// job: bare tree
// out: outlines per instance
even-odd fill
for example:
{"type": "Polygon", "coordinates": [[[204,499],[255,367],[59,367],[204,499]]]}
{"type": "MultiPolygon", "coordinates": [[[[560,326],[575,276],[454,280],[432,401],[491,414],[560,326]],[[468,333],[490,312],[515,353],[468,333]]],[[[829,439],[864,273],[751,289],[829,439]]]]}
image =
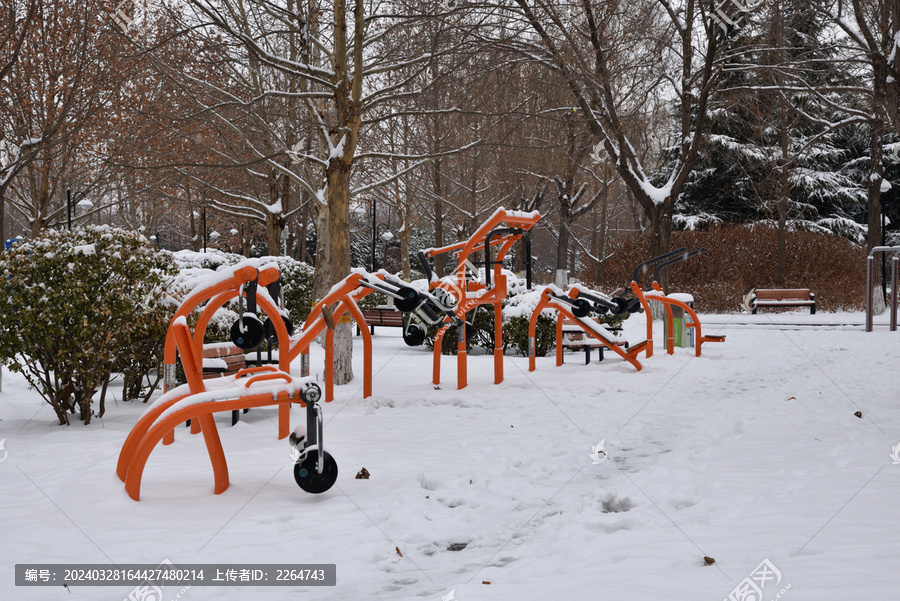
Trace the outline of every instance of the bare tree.
{"type": "Polygon", "coordinates": [[[652,235],[651,249],[654,254],[666,251],[669,246],[675,202],[696,160],[706,127],[706,108],[716,82],[720,32],[713,22],[704,20],[701,2],[694,0],[641,0],[625,4],[617,1],[595,2],[588,0],[562,6],[542,0],[516,0],[511,16],[518,22],[518,35],[504,42],[555,72],[568,89],[575,108],[645,213],[652,235]],[[680,133],[675,160],[665,167],[668,173],[656,181],[647,157],[641,156],[628,133],[645,115],[674,99],[677,108],[680,133]]]}
{"type": "MultiPolygon", "coordinates": [[[[423,74],[432,55],[451,51],[445,48],[423,50],[428,45],[399,43],[405,37],[426,35],[423,25],[435,19],[434,11],[414,3],[395,2],[290,0],[284,2],[221,0],[191,0],[197,22],[191,25],[212,27],[237,44],[228,44],[222,49],[232,54],[230,63],[236,74],[249,79],[264,71],[278,76],[261,78],[258,97],[223,97],[229,105],[258,103],[259,96],[296,99],[301,105],[312,134],[305,144],[297,144],[297,132],[283,131],[281,137],[270,137],[270,146],[252,143],[245,131],[236,131],[248,152],[274,172],[295,182],[314,203],[317,225],[315,295],[319,298],[350,271],[349,211],[351,197],[388,184],[435,157],[427,154],[398,155],[359,147],[366,117],[419,92],[410,84],[423,74]],[[397,160],[406,162],[404,168],[381,180],[355,183],[354,176],[364,161],[397,160]],[[283,160],[289,150],[292,163],[287,166],[283,160]],[[412,74],[391,79],[389,74],[412,74]],[[294,35],[296,49],[288,40],[294,35]],[[238,45],[242,55],[234,54],[238,45]]],[[[350,327],[341,325],[335,339],[336,383],[345,383],[352,378],[350,327]]],[[[393,118],[386,110],[383,119],[393,118]]]]}

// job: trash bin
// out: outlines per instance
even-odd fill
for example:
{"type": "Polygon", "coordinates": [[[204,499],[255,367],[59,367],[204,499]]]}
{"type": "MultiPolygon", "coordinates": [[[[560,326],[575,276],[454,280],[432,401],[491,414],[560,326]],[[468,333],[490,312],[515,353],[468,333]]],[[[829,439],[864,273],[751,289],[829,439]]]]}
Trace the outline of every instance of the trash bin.
{"type": "MultiPolygon", "coordinates": [[[[673,330],[674,346],[682,348],[694,347],[694,327],[688,328],[687,325],[691,318],[682,307],[675,306],[671,306],[673,323],[673,330]]],[[[693,308],[694,299],[692,295],[684,293],[674,293],[668,295],[669,298],[680,301],[693,308]]]]}

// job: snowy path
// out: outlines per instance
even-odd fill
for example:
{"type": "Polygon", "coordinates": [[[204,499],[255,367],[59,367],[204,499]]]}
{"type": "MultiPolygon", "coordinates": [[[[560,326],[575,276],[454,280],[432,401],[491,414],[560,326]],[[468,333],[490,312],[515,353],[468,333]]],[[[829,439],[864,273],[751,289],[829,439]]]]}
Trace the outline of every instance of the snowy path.
{"type": "MultiPolygon", "coordinates": [[[[705,344],[702,358],[685,348],[668,357],[659,343],[639,374],[615,355],[586,367],[578,355],[557,369],[551,357],[539,359],[537,371],[529,374],[525,357],[505,358],[506,381],[494,387],[489,357],[471,355],[468,389],[455,390],[455,358],[445,357],[439,390],[431,384],[431,353],[406,347],[395,330],[376,330],[374,397],[362,400],[360,379],[337,389],[337,399],[326,407],[326,445],[341,469],[336,487],[321,496],[306,495],[293,483],[289,446],[276,438],[275,409],[253,410],[232,429],[225,414],[218,417],[233,484],[223,495],[212,495],[212,476],[202,439],[179,430],[175,445],[156,448],[147,465],[140,503],[129,499],[114,472],[118,450],[144,405],[113,404],[102,422],[62,428],[20,377],[5,372],[0,400],[0,437],[8,454],[0,465],[3,517],[0,523],[0,599],[122,600],[132,587],[15,588],[14,563],[252,563],[336,563],[336,588],[266,588],[192,587],[181,599],[441,599],[453,589],[456,600],[722,600],[766,558],[780,571],[781,582],[767,581],[762,598],[792,600],[896,599],[899,593],[900,469],[888,455],[900,441],[900,409],[896,388],[900,337],[882,325],[873,333],[862,332],[862,314],[703,315],[704,333],[728,335],[725,344],[705,344]],[[610,460],[594,464],[590,451],[602,438],[610,460]],[[362,466],[372,474],[369,480],[353,479],[362,466]]],[[[632,318],[625,333],[641,338],[641,324],[632,318]]]]}

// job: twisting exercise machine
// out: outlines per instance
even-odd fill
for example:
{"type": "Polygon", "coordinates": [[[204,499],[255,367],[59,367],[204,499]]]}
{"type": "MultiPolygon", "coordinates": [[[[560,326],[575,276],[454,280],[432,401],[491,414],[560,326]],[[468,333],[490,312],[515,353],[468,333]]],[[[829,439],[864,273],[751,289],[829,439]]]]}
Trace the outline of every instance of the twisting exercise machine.
{"type": "Polygon", "coordinates": [[[504,258],[517,241],[524,238],[527,287],[531,287],[530,231],[540,219],[540,213],[508,210],[500,208],[489,218],[465,241],[442,247],[420,251],[419,258],[428,279],[431,296],[438,298],[446,316],[435,323],[426,309],[423,316],[418,309],[425,310],[427,304],[418,299],[398,307],[402,310],[415,303],[416,314],[431,324],[442,324],[437,332],[434,344],[433,384],[440,384],[441,341],[451,325],[455,326],[457,338],[457,389],[467,387],[467,314],[483,305],[492,305],[494,309],[494,384],[503,382],[502,301],[507,297],[507,277],[501,270],[504,258]],[[452,254],[458,262],[454,274],[439,280],[433,273],[428,260],[443,254],[452,254]],[[481,252],[484,258],[480,262],[474,257],[481,252]]]}

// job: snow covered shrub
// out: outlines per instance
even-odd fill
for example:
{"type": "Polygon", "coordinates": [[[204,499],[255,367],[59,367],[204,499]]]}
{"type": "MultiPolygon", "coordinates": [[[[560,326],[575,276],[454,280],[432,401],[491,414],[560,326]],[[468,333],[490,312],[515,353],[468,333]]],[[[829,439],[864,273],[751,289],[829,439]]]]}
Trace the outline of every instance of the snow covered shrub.
{"type": "MultiPolygon", "coordinates": [[[[528,344],[530,320],[546,286],[537,286],[529,291],[525,286],[525,280],[510,284],[509,294],[503,308],[503,323],[504,347],[513,347],[524,356],[528,356],[528,344]]],[[[555,339],[556,311],[545,309],[539,316],[536,324],[535,335],[535,348],[536,356],[547,356],[555,347],[555,339]]],[[[511,283],[515,277],[510,277],[511,283]]]]}
{"type": "Polygon", "coordinates": [[[112,371],[122,370],[128,374],[126,386],[135,391],[149,365],[158,363],[171,309],[165,306],[166,290],[173,266],[168,255],[155,252],[143,237],[135,233],[103,226],[79,229],[72,232],[48,230],[39,238],[22,243],[0,257],[0,359],[14,371],[20,372],[54,410],[61,425],[69,424],[68,412],[78,409],[80,418],[86,425],[91,421],[94,396],[100,390],[98,417],[104,415],[106,390],[112,371]]]}
{"type": "MultiPolygon", "coordinates": [[[[301,326],[311,310],[314,269],[307,264],[288,257],[261,257],[262,264],[273,262],[277,264],[281,275],[284,303],[295,326],[301,326]]],[[[214,250],[203,252],[184,250],[173,253],[179,274],[177,280],[191,289],[191,282],[205,277],[211,272],[237,264],[246,259],[242,255],[214,250]]],[[[238,317],[235,312],[225,308],[211,322],[207,332],[207,341],[218,340],[224,341],[229,339],[231,323],[238,317]]]]}

